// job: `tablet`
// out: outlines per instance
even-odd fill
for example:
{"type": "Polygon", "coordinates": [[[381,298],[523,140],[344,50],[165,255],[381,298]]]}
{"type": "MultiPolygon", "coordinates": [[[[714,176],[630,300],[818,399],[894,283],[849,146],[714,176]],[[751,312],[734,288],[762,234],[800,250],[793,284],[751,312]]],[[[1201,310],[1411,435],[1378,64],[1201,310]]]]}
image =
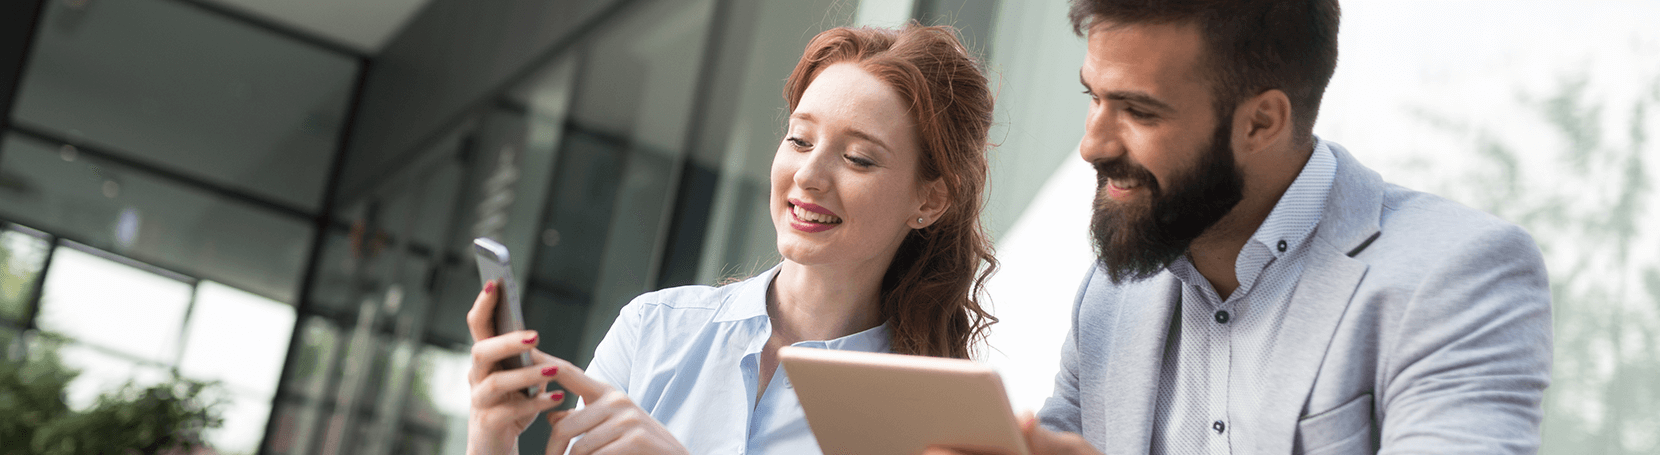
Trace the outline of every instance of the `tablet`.
{"type": "Polygon", "coordinates": [[[779,352],[781,363],[806,415],[808,423],[825,455],[857,454],[917,454],[930,445],[943,445],[989,453],[1028,455],[1026,447],[999,375],[991,368],[968,360],[795,347],[782,347],[779,352]]]}

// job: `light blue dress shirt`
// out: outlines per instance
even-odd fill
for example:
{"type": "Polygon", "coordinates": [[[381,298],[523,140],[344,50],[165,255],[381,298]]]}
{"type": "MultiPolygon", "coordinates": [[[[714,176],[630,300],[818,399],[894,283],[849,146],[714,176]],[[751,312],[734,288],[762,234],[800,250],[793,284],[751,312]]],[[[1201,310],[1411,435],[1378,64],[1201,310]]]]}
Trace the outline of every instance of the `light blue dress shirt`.
{"type": "Polygon", "coordinates": [[[1167,267],[1182,283],[1177,326],[1167,343],[1161,371],[1150,454],[1233,454],[1238,448],[1259,447],[1252,438],[1264,437],[1255,425],[1266,420],[1259,415],[1267,391],[1282,373],[1269,368],[1265,356],[1283,325],[1292,294],[1306,266],[1308,248],[1336,176],[1337,162],[1327,143],[1319,139],[1306,165],[1238,255],[1234,269],[1239,286],[1224,300],[1185,255],[1167,267]]]}
{"type": "MultiPolygon", "coordinates": [[[[783,368],[777,370],[757,403],[760,354],[772,331],[766,307],[766,292],[780,268],[776,266],[761,275],[723,287],[685,286],[643,294],[624,307],[597,349],[586,373],[625,392],[634,402],[663,425],[694,454],[814,454],[821,453],[783,368]]],[[[890,333],[886,324],[835,340],[798,342],[794,346],[873,352],[890,352],[890,333]]]]}

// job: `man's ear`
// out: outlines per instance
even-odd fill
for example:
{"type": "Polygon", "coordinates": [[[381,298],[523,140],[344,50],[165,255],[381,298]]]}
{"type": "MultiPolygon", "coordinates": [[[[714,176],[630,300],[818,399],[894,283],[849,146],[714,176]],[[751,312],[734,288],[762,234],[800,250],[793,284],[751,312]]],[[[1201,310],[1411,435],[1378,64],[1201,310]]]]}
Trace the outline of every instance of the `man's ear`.
{"type": "Polygon", "coordinates": [[[918,210],[917,216],[922,217],[925,221],[919,224],[915,218],[908,221],[911,227],[919,229],[935,223],[951,205],[948,188],[944,181],[944,176],[924,183],[920,189],[922,203],[918,210]]]}
{"type": "Polygon", "coordinates": [[[1289,99],[1283,91],[1276,89],[1270,89],[1248,99],[1237,108],[1234,120],[1234,141],[1243,154],[1252,154],[1289,145],[1294,127],[1289,99]]]}

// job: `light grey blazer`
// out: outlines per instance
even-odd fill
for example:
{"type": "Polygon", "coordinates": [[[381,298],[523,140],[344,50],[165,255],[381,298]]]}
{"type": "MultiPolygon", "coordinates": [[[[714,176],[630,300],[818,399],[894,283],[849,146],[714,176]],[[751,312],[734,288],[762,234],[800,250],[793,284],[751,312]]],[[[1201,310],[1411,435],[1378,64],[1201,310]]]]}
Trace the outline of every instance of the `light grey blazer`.
{"type": "MultiPolygon", "coordinates": [[[[1293,293],[1282,330],[1271,344],[1270,368],[1280,375],[1267,395],[1259,447],[1234,447],[1235,453],[1534,453],[1539,446],[1542,396],[1549,382],[1552,350],[1550,289],[1541,254],[1529,234],[1517,226],[1442,198],[1386,183],[1337,144],[1329,144],[1338,161],[1337,175],[1314,236],[1307,266],[1293,293]]],[[[1052,429],[1080,433],[1104,454],[1146,453],[1149,449],[1162,355],[1179,292],[1179,280],[1168,271],[1141,281],[1114,286],[1099,267],[1089,273],[1078,291],[1054,392],[1040,412],[1041,423],[1052,429]]]]}

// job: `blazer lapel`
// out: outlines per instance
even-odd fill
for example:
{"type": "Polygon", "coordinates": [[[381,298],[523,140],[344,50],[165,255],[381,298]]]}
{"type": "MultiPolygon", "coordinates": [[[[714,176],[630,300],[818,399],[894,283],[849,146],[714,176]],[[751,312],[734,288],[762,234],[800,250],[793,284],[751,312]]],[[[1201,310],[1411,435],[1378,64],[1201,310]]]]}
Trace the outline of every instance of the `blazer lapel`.
{"type": "Polygon", "coordinates": [[[1266,447],[1257,447],[1252,451],[1263,453],[1290,453],[1293,449],[1296,427],[1334,334],[1368,268],[1367,263],[1354,258],[1381,234],[1379,222],[1382,205],[1384,184],[1377,174],[1361,165],[1338,144],[1326,142],[1338,162],[1338,172],[1311,245],[1308,262],[1292,296],[1282,330],[1274,336],[1267,371],[1281,372],[1277,386],[1269,389],[1263,398],[1264,438],[1258,439],[1266,447]]]}
{"type": "Polygon", "coordinates": [[[1138,285],[1128,287],[1118,303],[1119,311],[1113,326],[1112,357],[1105,366],[1110,370],[1105,376],[1103,407],[1096,412],[1108,413],[1105,443],[1108,453],[1146,453],[1150,445],[1152,425],[1165,346],[1172,328],[1172,316],[1180,295],[1180,280],[1168,272],[1163,272],[1138,285]]]}
{"type": "Polygon", "coordinates": [[[1318,244],[1311,256],[1285,315],[1283,329],[1275,335],[1266,369],[1277,373],[1275,387],[1267,388],[1266,396],[1262,397],[1263,437],[1257,440],[1268,446],[1256,448],[1255,453],[1291,453],[1297,425],[1336,328],[1347,309],[1355,290],[1367,270],[1367,265],[1323,244],[1318,244]]]}

